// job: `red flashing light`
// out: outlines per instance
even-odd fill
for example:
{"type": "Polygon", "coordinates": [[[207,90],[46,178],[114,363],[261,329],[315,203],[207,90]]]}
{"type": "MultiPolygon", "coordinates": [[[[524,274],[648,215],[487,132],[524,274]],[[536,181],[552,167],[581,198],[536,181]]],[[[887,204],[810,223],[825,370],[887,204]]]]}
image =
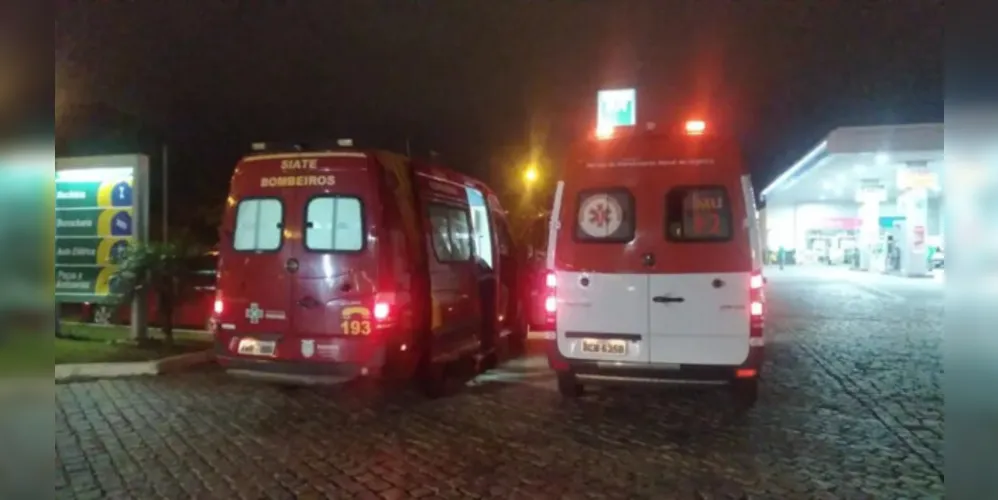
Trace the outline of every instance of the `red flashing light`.
{"type": "Polygon", "coordinates": [[[685,130],[688,135],[702,135],[705,131],[706,127],[706,123],[701,120],[690,120],[685,123],[685,130]]]}
{"type": "Polygon", "coordinates": [[[388,318],[390,314],[390,307],[388,303],[382,302],[377,302],[374,307],[373,312],[374,318],[379,321],[384,320],[388,318]]]}

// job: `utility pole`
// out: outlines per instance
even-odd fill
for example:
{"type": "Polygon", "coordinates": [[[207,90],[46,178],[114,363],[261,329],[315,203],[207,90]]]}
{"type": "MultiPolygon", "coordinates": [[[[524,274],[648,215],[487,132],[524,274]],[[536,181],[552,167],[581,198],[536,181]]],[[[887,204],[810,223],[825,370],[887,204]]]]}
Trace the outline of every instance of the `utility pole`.
{"type": "Polygon", "coordinates": [[[161,169],[162,171],[162,227],[162,241],[166,243],[168,239],[169,202],[168,191],[169,182],[168,169],[168,149],[166,144],[164,143],[162,147],[161,169]]]}

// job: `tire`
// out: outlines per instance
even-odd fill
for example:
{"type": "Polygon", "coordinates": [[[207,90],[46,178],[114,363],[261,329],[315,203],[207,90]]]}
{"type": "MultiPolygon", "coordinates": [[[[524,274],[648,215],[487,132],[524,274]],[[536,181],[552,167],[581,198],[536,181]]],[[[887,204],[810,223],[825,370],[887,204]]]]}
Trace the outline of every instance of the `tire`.
{"type": "Polygon", "coordinates": [[[100,325],[110,325],[114,324],[114,319],[115,309],[109,306],[103,305],[98,305],[94,307],[92,315],[92,323],[100,325]]]}
{"type": "Polygon", "coordinates": [[[431,361],[424,357],[424,361],[421,365],[417,373],[417,382],[420,390],[427,398],[434,399],[442,397],[446,393],[447,372],[445,363],[431,361]]]}
{"type": "Polygon", "coordinates": [[[526,355],[527,351],[528,335],[529,328],[528,323],[522,302],[517,304],[517,312],[516,327],[512,333],[507,337],[507,342],[509,353],[509,358],[512,359],[526,355]]]}
{"type": "Polygon", "coordinates": [[[755,407],[758,399],[759,381],[756,377],[751,379],[741,379],[733,381],[731,387],[732,394],[736,407],[741,410],[747,410],[755,407]]]}
{"type": "Polygon", "coordinates": [[[577,377],[571,373],[558,373],[558,389],[562,396],[569,398],[576,398],[581,396],[584,392],[584,388],[578,381],[577,377]]]}

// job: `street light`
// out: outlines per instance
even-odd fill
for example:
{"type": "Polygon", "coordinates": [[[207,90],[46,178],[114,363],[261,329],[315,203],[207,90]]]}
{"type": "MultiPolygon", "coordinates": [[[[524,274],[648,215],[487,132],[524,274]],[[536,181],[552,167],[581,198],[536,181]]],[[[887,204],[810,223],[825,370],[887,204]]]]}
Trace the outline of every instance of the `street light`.
{"type": "Polygon", "coordinates": [[[530,165],[524,172],[524,178],[525,182],[529,185],[533,184],[538,178],[538,173],[536,167],[530,165]]]}

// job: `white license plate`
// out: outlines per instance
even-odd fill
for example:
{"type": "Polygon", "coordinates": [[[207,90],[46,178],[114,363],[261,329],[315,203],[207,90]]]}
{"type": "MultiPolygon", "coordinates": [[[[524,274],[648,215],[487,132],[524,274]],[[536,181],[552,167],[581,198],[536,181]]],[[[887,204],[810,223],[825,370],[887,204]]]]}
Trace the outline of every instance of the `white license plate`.
{"type": "Polygon", "coordinates": [[[622,340],[582,339],[582,353],[605,354],[619,356],[623,356],[627,354],[627,342],[622,340]]]}
{"type": "Polygon", "coordinates": [[[244,338],[239,340],[238,349],[238,354],[256,356],[266,356],[271,357],[275,355],[276,343],[275,341],[263,341],[251,338],[244,338]]]}

